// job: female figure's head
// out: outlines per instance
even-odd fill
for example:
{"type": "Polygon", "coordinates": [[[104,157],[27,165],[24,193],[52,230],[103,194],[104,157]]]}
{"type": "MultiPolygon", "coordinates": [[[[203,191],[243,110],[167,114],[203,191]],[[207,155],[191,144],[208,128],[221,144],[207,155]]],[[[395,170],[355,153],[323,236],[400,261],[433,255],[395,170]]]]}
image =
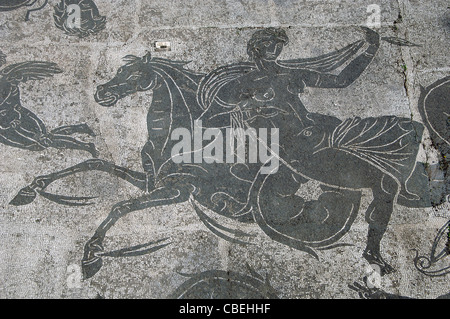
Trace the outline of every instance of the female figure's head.
{"type": "Polygon", "coordinates": [[[261,61],[275,61],[281,53],[283,48],[289,41],[285,31],[279,28],[271,28],[273,27],[260,30],[255,32],[252,37],[249,41],[247,47],[247,52],[251,59],[256,62],[261,61]]]}

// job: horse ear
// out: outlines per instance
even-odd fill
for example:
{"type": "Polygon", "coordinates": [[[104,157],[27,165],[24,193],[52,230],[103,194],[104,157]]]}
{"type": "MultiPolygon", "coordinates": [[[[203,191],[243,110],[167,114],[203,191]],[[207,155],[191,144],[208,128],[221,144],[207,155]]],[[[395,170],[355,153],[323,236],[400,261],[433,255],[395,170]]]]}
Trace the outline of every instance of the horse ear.
{"type": "Polygon", "coordinates": [[[149,52],[147,52],[145,56],[143,58],[143,62],[145,63],[149,63],[151,60],[151,53],[149,52]]]}

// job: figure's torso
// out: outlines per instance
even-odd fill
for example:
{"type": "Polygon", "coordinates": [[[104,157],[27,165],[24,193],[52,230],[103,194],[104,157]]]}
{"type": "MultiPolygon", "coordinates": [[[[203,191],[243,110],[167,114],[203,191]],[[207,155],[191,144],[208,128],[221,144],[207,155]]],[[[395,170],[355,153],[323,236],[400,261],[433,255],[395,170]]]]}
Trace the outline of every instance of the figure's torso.
{"type": "Polygon", "coordinates": [[[270,73],[262,71],[253,71],[229,83],[222,88],[217,95],[218,99],[230,108],[235,107],[239,107],[244,116],[244,120],[251,126],[257,128],[263,128],[287,126],[305,126],[308,112],[300,100],[298,94],[303,92],[305,86],[303,82],[296,77],[280,68],[280,72],[270,73]]]}

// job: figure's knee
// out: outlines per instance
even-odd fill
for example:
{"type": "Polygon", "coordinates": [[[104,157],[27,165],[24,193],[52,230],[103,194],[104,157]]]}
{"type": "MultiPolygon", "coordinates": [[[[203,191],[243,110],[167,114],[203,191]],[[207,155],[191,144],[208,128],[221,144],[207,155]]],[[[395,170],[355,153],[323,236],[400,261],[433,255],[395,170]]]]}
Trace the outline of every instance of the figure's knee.
{"type": "Polygon", "coordinates": [[[385,174],[381,180],[381,185],[380,185],[382,193],[388,198],[392,197],[392,198],[396,196],[399,192],[400,186],[397,180],[390,176],[386,175],[385,174]]]}
{"type": "Polygon", "coordinates": [[[54,142],[54,138],[53,134],[52,134],[46,133],[48,134],[40,134],[36,135],[36,141],[41,147],[46,148],[50,147],[52,146],[54,142]]]}
{"type": "Polygon", "coordinates": [[[400,187],[397,180],[387,175],[385,175],[380,181],[378,186],[373,188],[373,200],[366,212],[366,221],[373,226],[380,225],[384,227],[387,225],[390,219],[398,192],[400,187]]]}

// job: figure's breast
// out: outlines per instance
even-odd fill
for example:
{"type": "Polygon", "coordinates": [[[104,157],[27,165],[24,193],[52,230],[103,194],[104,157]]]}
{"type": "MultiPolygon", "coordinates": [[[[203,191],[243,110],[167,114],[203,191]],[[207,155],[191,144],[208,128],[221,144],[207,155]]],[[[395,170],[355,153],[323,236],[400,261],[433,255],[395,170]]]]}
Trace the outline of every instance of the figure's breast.
{"type": "Polygon", "coordinates": [[[244,80],[240,83],[240,96],[241,100],[248,100],[250,99],[256,102],[268,103],[272,101],[272,103],[280,103],[286,100],[290,100],[300,92],[299,88],[296,88],[295,92],[290,89],[294,86],[293,82],[294,80],[288,73],[273,75],[265,74],[260,76],[256,74],[251,78],[244,80]]]}
{"type": "Polygon", "coordinates": [[[285,81],[275,81],[275,79],[265,79],[265,81],[252,81],[248,87],[243,86],[240,90],[239,105],[241,110],[247,113],[247,119],[252,120],[256,118],[273,118],[281,115],[288,116],[292,111],[290,106],[296,103],[298,99],[297,95],[290,94],[287,88],[285,81]]]}
{"type": "Polygon", "coordinates": [[[274,100],[274,99],[276,96],[275,90],[271,87],[267,87],[267,88],[258,89],[257,88],[253,94],[252,98],[257,101],[260,102],[268,102],[274,100]]]}

